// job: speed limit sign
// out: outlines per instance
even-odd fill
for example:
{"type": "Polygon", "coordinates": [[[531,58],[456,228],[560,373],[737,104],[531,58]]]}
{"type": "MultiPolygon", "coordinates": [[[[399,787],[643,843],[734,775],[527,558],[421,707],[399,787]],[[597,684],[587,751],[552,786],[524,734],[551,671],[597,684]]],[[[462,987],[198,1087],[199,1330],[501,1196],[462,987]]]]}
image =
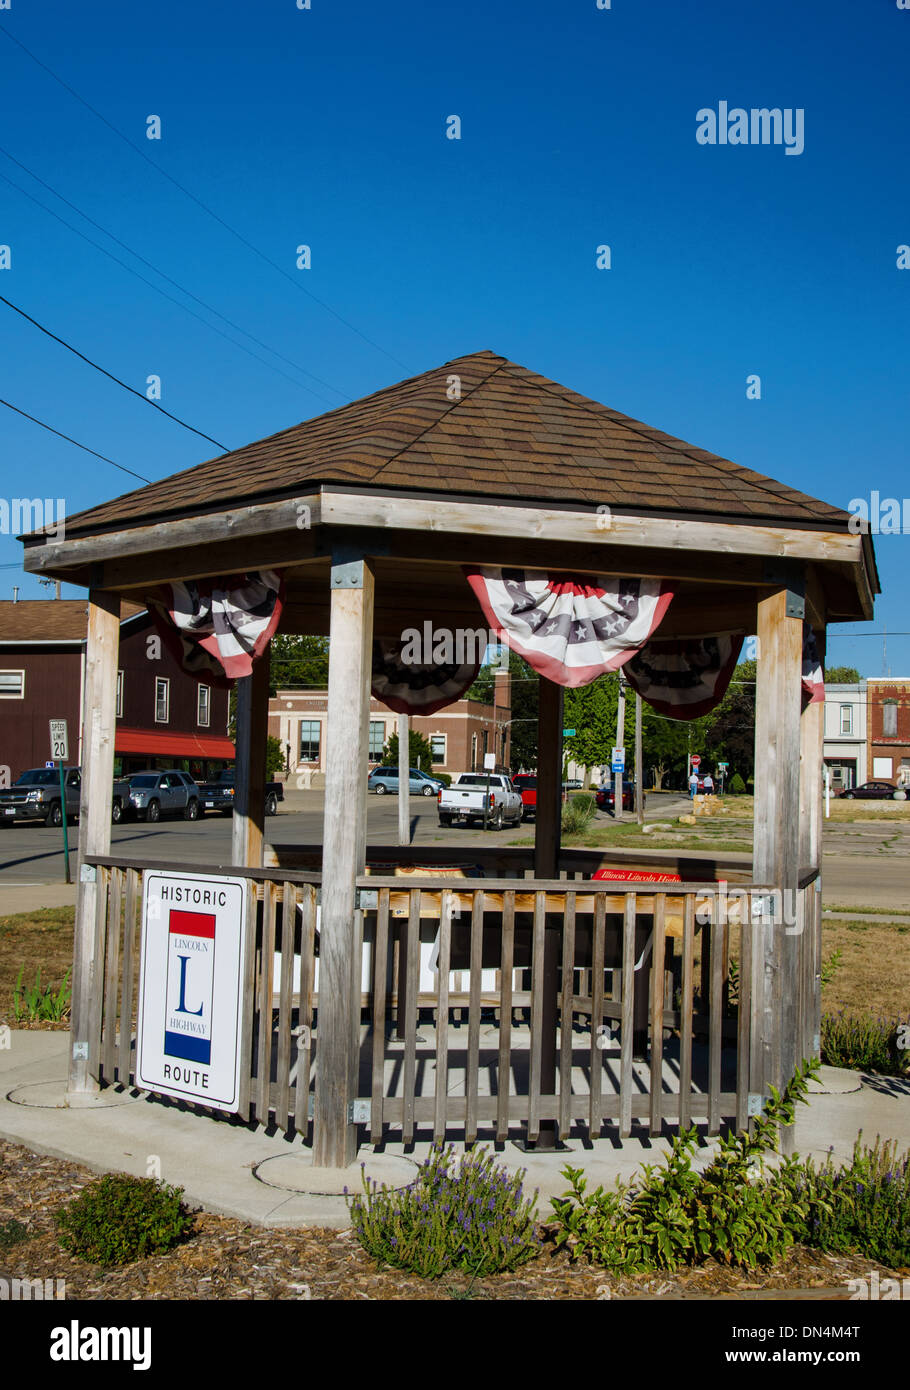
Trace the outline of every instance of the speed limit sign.
{"type": "Polygon", "coordinates": [[[50,732],[51,756],[54,761],[68,762],[68,733],[66,720],[49,720],[50,732]]]}

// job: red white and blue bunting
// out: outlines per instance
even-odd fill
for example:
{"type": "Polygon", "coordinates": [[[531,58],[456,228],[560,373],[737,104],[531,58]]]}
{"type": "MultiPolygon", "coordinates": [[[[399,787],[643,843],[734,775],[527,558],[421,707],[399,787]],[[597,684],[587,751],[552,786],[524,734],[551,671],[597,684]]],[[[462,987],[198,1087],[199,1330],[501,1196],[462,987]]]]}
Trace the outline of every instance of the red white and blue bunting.
{"type": "Polygon", "coordinates": [[[803,706],[825,701],[824,674],[814,632],[810,624],[804,621],[803,640],[802,675],[803,706]]]}
{"type": "Polygon", "coordinates": [[[604,673],[619,668],[642,647],[662,621],[673,594],[663,580],[608,576],[573,576],[510,568],[477,568],[464,571],[492,629],[543,676],[560,685],[571,688],[586,685],[604,673]]]}
{"type": "Polygon", "coordinates": [[[237,679],[251,675],[254,661],[261,655],[278,626],[284,601],[284,579],[277,571],[266,570],[258,573],[240,574],[214,580],[181,582],[163,586],[157,595],[148,597],[149,609],[163,638],[188,672],[237,679]]]}
{"type": "Polygon", "coordinates": [[[745,634],[715,634],[707,637],[648,642],[624,667],[624,674],[635,691],[658,713],[673,719],[688,720],[707,714],[719,704],[726,692],[741,651],[745,634]]]}
{"type": "Polygon", "coordinates": [[[402,642],[397,639],[376,639],[373,644],[371,691],[373,696],[398,714],[429,715],[461,698],[478,677],[480,662],[456,663],[414,663],[403,661],[402,642]]]}

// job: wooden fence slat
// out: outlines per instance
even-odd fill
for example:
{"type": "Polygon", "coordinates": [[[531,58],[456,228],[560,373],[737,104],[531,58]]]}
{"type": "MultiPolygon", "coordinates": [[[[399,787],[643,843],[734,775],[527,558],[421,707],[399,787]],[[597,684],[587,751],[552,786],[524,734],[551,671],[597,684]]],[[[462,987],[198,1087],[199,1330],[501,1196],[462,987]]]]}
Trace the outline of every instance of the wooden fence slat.
{"type": "Polygon", "coordinates": [[[752,952],[751,895],[747,895],[740,932],[739,971],[739,992],[737,1012],[736,1102],[736,1129],[741,1130],[748,1125],[749,1055],[751,1012],[752,952]]]}
{"type": "Polygon", "coordinates": [[[719,1098],[721,1081],[722,1037],[721,1033],[724,978],[724,956],[725,924],[713,919],[710,926],[711,938],[710,1002],[709,1017],[709,1134],[717,1134],[720,1124],[719,1098]]]}
{"type": "Polygon", "coordinates": [[[680,1041],[680,1080],[679,1123],[681,1128],[687,1128],[690,1123],[690,1115],[692,1083],[693,1014],[695,911],[695,898],[689,895],[686,904],[683,928],[681,990],[680,1012],[681,1018],[680,1041]]]}
{"type": "Polygon", "coordinates": [[[286,881],[281,891],[282,914],[277,1071],[276,1124],[283,1130],[287,1130],[289,1122],[292,1028],[294,943],[296,919],[296,899],[295,886],[286,881]]]}
{"type": "Polygon", "coordinates": [[[650,1114],[649,1125],[651,1137],[660,1136],[662,1126],[663,1094],[663,1012],[666,910],[666,895],[662,894],[655,897],[653,941],[651,960],[651,1007],[650,1014],[651,1038],[650,1061],[650,1114]]]}
{"type": "Polygon", "coordinates": [[[313,1017],[313,989],[315,968],[316,892],[315,886],[307,884],[299,888],[301,916],[301,947],[299,973],[297,1053],[295,1076],[294,1111],[295,1130],[305,1136],[308,1127],[313,1017]]]}
{"type": "Polygon", "coordinates": [[[572,1001],[574,993],[575,927],[575,893],[567,891],[563,930],[562,973],[562,989],[560,1031],[559,1089],[560,1093],[559,1130],[563,1139],[570,1132],[572,1122],[571,1107],[573,1048],[573,1020],[572,1001]]]}
{"type": "Polygon", "coordinates": [[[256,985],[256,931],[257,901],[256,884],[251,878],[247,882],[245,896],[245,911],[246,923],[245,934],[246,962],[242,993],[243,1004],[241,1021],[240,1062],[240,1076],[238,1100],[238,1116],[249,1121],[252,1089],[252,1043],[256,985]]]}
{"type": "Polygon", "coordinates": [[[446,1124],[446,1106],[448,1094],[448,1037],[449,1015],[449,975],[450,971],[453,898],[451,894],[445,893],[443,897],[440,925],[438,960],[435,1097],[433,1124],[434,1141],[441,1142],[445,1140],[446,1124]]]}
{"type": "Polygon", "coordinates": [[[370,1130],[372,1144],[381,1143],[384,1121],[383,1109],[386,1042],[386,1011],[388,968],[389,908],[390,889],[379,889],[377,908],[373,961],[373,985],[372,1018],[373,1022],[370,1130]]]}
{"type": "Polygon", "coordinates": [[[496,1136],[498,1140],[505,1140],[509,1130],[509,1102],[511,1086],[511,1048],[515,910],[515,893],[511,892],[504,895],[502,924],[500,1038],[497,1080],[498,1099],[496,1136]]]}
{"type": "Polygon", "coordinates": [[[620,1137],[625,1138],[631,1134],[632,1105],[634,1006],[637,976],[634,968],[635,960],[635,933],[637,910],[637,896],[633,891],[625,895],[623,922],[622,971],[620,1085],[620,1137]]]}
{"type": "Polygon", "coordinates": [[[531,1018],[528,1112],[528,1143],[535,1143],[539,1137],[540,1127],[540,1095],[542,1060],[542,1027],[543,1013],[545,929],[546,923],[546,893],[539,891],[534,894],[533,935],[532,939],[531,1018]]]}
{"type": "Polygon", "coordinates": [[[140,877],[137,869],[126,869],[126,892],[123,961],[121,969],[120,1039],[119,1046],[118,1081],[125,1086],[130,1086],[132,1079],[132,1049],[135,977],[137,913],[141,897],[140,877]]]}
{"type": "Polygon", "coordinates": [[[263,885],[262,902],[262,932],[259,967],[259,1000],[258,1005],[259,1021],[256,1110],[257,1120],[264,1125],[269,1124],[271,1067],[273,1028],[273,984],[277,905],[277,886],[273,881],[263,885]]]}
{"type": "Polygon", "coordinates": [[[102,1060],[104,1078],[109,1083],[113,1082],[116,1054],[117,1009],[120,981],[120,948],[123,869],[113,869],[109,875],[109,888],[106,919],[106,951],[104,989],[104,1010],[102,1060]]]}
{"type": "Polygon", "coordinates": [[[402,1138],[405,1146],[412,1144],[414,1139],[417,1029],[418,1009],[417,989],[418,981],[420,914],[421,891],[417,889],[411,891],[406,929],[407,935],[404,945],[406,964],[406,999],[398,1003],[399,1028],[402,1020],[402,1003],[405,1003],[405,1048],[403,1074],[404,1092],[404,1116],[402,1138]]]}
{"type": "Polygon", "coordinates": [[[481,1016],[481,984],[484,895],[481,890],[475,894],[472,908],[470,958],[470,991],[466,1079],[465,1144],[473,1144],[477,1136],[477,1123],[476,1104],[478,1096],[479,1072],[479,1047],[481,1016]]]}
{"type": "Polygon", "coordinates": [[[595,909],[592,961],[592,987],[589,1100],[589,1137],[593,1140],[599,1136],[603,1120],[603,1114],[601,1102],[603,1085],[603,1036],[600,1031],[604,1024],[604,988],[606,913],[606,902],[603,896],[597,898],[595,909]]]}

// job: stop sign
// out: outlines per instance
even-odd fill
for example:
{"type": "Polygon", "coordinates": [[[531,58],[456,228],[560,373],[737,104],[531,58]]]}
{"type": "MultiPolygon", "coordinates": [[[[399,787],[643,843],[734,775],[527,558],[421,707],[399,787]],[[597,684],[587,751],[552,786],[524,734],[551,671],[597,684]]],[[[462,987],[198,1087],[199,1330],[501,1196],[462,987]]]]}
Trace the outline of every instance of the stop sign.
{"type": "Polygon", "coordinates": [[[699,768],[701,760],[700,755],[692,755],[690,760],[693,768],[699,768]]]}

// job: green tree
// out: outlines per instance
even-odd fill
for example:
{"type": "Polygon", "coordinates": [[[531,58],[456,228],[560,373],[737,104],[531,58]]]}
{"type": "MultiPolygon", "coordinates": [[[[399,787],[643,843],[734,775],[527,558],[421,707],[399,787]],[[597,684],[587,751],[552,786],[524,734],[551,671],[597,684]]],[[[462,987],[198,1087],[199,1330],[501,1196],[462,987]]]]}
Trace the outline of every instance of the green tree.
{"type": "Polygon", "coordinates": [[[329,641],[327,637],[315,636],[277,635],[272,640],[270,650],[270,682],[273,692],[278,689],[290,687],[326,688],[328,683],[329,641]]]}
{"type": "Polygon", "coordinates": [[[706,718],[706,750],[712,759],[722,758],[730,763],[729,777],[738,772],[746,783],[753,778],[754,771],[755,698],[756,661],[740,662],[735,669],[728,689],[722,701],[706,718]]]}
{"type": "Polygon", "coordinates": [[[826,667],[824,671],[824,679],[826,683],[835,684],[855,684],[859,682],[860,676],[857,668],[846,666],[838,666],[836,667],[826,667]]]}
{"type": "MultiPolygon", "coordinates": [[[[409,768],[418,768],[425,772],[432,773],[432,750],[429,741],[417,731],[409,727],[409,768]]],[[[397,733],[393,733],[383,748],[383,763],[398,768],[399,742],[397,733]]]]}
{"type": "MultiPolygon", "coordinates": [[[[539,676],[517,653],[509,651],[509,670],[511,679],[510,745],[511,751],[510,765],[513,770],[535,768],[537,764],[538,734],[539,676]]],[[[487,666],[480,671],[476,680],[467,693],[467,698],[493,705],[494,668],[487,666]]]]}
{"type": "Polygon", "coordinates": [[[266,777],[271,778],[275,772],[286,770],[284,747],[279,739],[270,734],[267,739],[266,760],[266,777]]]}

